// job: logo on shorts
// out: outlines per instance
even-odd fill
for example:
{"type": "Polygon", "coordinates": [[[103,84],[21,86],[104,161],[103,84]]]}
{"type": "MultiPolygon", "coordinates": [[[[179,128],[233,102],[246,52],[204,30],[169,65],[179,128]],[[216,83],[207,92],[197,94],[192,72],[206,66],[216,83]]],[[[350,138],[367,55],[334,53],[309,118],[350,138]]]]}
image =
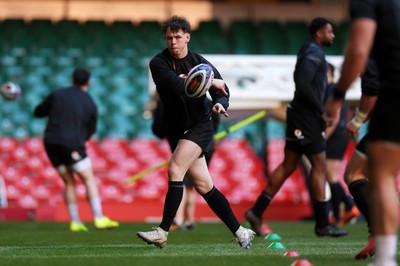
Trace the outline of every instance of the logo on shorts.
{"type": "Polygon", "coordinates": [[[81,158],[81,156],[77,151],[73,151],[71,154],[71,158],[76,161],[80,160],[81,158]]]}
{"type": "Polygon", "coordinates": [[[295,129],[294,134],[295,135],[297,139],[304,139],[304,136],[301,130],[299,129],[295,129]]]}

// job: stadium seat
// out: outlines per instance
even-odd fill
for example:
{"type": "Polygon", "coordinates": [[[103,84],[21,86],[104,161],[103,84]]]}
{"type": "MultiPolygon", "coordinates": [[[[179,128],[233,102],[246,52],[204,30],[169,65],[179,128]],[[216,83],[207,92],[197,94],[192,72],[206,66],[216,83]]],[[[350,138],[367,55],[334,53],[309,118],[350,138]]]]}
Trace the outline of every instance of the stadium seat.
{"type": "Polygon", "coordinates": [[[254,33],[256,30],[255,24],[251,21],[246,20],[242,21],[237,20],[232,22],[230,26],[230,39],[232,43],[232,52],[235,54],[258,54],[258,38],[257,40],[258,35],[254,33]]]}
{"type": "Polygon", "coordinates": [[[33,196],[29,195],[25,195],[18,199],[18,203],[19,207],[25,208],[28,209],[36,209],[38,206],[38,202],[33,196]]]}
{"type": "Polygon", "coordinates": [[[285,25],[286,40],[287,46],[287,54],[291,54],[293,55],[297,54],[299,49],[309,38],[309,36],[308,27],[306,23],[302,21],[288,21],[285,25]]]}
{"type": "Polygon", "coordinates": [[[8,201],[15,201],[21,198],[22,193],[21,193],[20,189],[19,189],[14,185],[7,184],[6,190],[7,196],[8,201]]]}
{"type": "Polygon", "coordinates": [[[208,21],[200,21],[199,26],[197,30],[193,31],[193,36],[192,39],[194,40],[189,43],[189,47],[195,51],[205,54],[228,54],[230,51],[227,36],[222,28],[221,23],[217,20],[212,20],[208,21]],[[211,35],[214,38],[210,38],[211,35]]]}
{"type": "Polygon", "coordinates": [[[284,29],[282,25],[277,21],[267,21],[265,20],[258,23],[258,33],[260,42],[259,47],[260,53],[270,55],[282,55],[286,54],[285,45],[284,33],[284,29]]]}
{"type": "Polygon", "coordinates": [[[3,152],[11,152],[15,150],[19,145],[18,140],[14,138],[10,137],[0,137],[0,151],[3,152]]]}
{"type": "Polygon", "coordinates": [[[44,147],[43,140],[40,138],[26,138],[23,142],[23,146],[28,153],[32,155],[44,152],[44,147]]]}

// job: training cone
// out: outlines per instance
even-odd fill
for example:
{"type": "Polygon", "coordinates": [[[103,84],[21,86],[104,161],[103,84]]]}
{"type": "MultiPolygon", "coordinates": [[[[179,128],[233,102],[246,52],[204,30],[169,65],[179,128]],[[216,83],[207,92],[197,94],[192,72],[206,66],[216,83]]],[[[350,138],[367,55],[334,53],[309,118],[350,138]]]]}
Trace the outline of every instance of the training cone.
{"type": "Polygon", "coordinates": [[[300,256],[300,253],[295,251],[289,251],[285,253],[284,256],[289,257],[296,257],[300,256]]]}
{"type": "Polygon", "coordinates": [[[306,259],[299,259],[295,261],[289,266],[313,266],[313,264],[309,261],[306,259]]]}
{"type": "Polygon", "coordinates": [[[278,234],[274,233],[270,234],[269,234],[264,237],[265,240],[281,240],[281,238],[278,234]]]}
{"type": "Polygon", "coordinates": [[[285,249],[286,247],[280,242],[275,242],[271,243],[268,247],[268,248],[277,249],[285,249]]]}

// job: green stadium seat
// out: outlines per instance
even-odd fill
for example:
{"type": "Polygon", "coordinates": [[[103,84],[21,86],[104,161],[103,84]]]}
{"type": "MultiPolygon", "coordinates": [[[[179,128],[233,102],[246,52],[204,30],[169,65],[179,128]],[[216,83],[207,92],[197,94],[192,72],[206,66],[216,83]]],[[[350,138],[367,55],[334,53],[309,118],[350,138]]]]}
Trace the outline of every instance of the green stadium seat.
{"type": "Polygon", "coordinates": [[[258,43],[257,34],[254,34],[256,30],[256,27],[252,21],[234,21],[231,23],[230,34],[230,38],[232,45],[232,52],[235,54],[258,54],[258,43]]]}
{"type": "Polygon", "coordinates": [[[42,119],[36,118],[34,120],[33,118],[30,124],[29,131],[31,136],[42,137],[44,134],[44,132],[46,125],[47,122],[46,119],[42,119]]]}
{"type": "Polygon", "coordinates": [[[89,35],[90,34],[97,32],[105,33],[108,29],[108,27],[104,20],[89,20],[85,22],[80,26],[84,29],[82,30],[86,31],[89,35]]]}
{"type": "Polygon", "coordinates": [[[335,29],[336,40],[335,40],[338,44],[339,47],[338,48],[339,53],[337,54],[344,54],[345,49],[347,45],[349,34],[350,27],[349,22],[346,21],[339,24],[338,25],[335,29]]]}
{"type": "Polygon", "coordinates": [[[306,23],[302,21],[288,21],[285,26],[287,49],[287,54],[293,54],[291,55],[297,54],[299,49],[303,44],[307,42],[310,37],[308,30],[308,27],[306,23]]]}
{"type": "Polygon", "coordinates": [[[193,37],[192,35],[192,40],[189,45],[191,49],[199,53],[206,54],[228,54],[230,51],[228,43],[228,39],[219,21],[217,20],[212,20],[210,21],[201,21],[197,30],[192,31],[193,37]]]}
{"type": "Polygon", "coordinates": [[[73,20],[61,19],[63,20],[59,20],[55,25],[56,28],[58,32],[65,34],[69,34],[68,33],[80,30],[81,26],[81,25],[77,20],[73,20]]]}
{"type": "Polygon", "coordinates": [[[285,38],[285,34],[283,26],[277,21],[261,21],[258,25],[258,32],[260,43],[259,48],[261,53],[264,54],[277,55],[281,55],[286,54],[285,45],[286,47],[285,38]]]}
{"type": "Polygon", "coordinates": [[[4,116],[0,122],[0,134],[4,137],[13,136],[14,128],[14,126],[12,122],[9,118],[6,117],[5,119],[4,116]]]}
{"type": "Polygon", "coordinates": [[[27,23],[27,29],[28,31],[36,36],[38,35],[42,36],[46,35],[49,36],[51,32],[52,33],[55,33],[55,26],[53,22],[51,20],[47,19],[34,19],[27,23]]]}
{"type": "Polygon", "coordinates": [[[0,28],[3,34],[7,33],[8,34],[18,34],[25,33],[27,32],[26,25],[25,21],[22,19],[4,19],[0,25],[0,28]]]}

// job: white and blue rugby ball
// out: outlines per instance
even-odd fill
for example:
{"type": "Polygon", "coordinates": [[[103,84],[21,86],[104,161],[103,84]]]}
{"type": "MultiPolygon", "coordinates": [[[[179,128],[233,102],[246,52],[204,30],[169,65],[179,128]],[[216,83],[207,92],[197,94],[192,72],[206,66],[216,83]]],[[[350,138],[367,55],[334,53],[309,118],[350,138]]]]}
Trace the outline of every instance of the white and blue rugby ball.
{"type": "Polygon", "coordinates": [[[214,78],[214,74],[213,70],[211,66],[207,64],[199,64],[192,68],[189,73],[188,73],[184,84],[185,88],[185,92],[188,97],[193,97],[198,98],[204,95],[210,88],[212,84],[214,78]]]}
{"type": "Polygon", "coordinates": [[[21,94],[21,90],[19,86],[15,83],[11,82],[7,82],[3,84],[0,89],[0,93],[5,99],[10,100],[14,100],[18,98],[21,94]]]}

